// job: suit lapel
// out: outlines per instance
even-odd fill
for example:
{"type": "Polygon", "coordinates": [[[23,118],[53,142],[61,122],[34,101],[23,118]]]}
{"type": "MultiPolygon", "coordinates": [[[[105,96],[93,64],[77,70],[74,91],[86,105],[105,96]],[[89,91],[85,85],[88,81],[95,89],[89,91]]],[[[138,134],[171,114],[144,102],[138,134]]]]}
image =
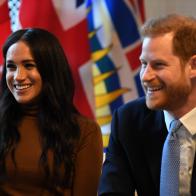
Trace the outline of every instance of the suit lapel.
{"type": "Polygon", "coordinates": [[[149,114],[149,115],[145,120],[143,124],[143,129],[145,130],[141,136],[142,142],[144,145],[144,152],[152,179],[157,191],[159,190],[160,174],[161,163],[162,151],[163,145],[166,138],[168,132],[167,131],[165,123],[164,118],[163,112],[159,111],[149,114]]]}

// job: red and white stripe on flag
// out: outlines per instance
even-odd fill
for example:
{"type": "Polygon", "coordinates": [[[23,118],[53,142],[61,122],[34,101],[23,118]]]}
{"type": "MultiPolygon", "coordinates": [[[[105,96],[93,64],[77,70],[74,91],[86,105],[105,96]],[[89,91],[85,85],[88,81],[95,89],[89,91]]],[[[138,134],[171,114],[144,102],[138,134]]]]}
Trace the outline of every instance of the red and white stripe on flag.
{"type": "Polygon", "coordinates": [[[9,13],[8,4],[7,0],[0,0],[0,49],[1,47],[0,56],[0,76],[1,74],[3,61],[2,50],[3,43],[4,43],[7,37],[11,32],[10,23],[9,13]]]}

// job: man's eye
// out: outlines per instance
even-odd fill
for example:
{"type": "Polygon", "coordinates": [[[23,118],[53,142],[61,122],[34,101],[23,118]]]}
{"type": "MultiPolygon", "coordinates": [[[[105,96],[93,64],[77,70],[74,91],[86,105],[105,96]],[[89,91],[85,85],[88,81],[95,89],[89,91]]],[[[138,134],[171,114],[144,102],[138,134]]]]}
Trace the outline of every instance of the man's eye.
{"type": "Polygon", "coordinates": [[[158,62],[154,64],[154,67],[157,68],[162,68],[166,66],[166,64],[162,62],[158,62]]]}
{"type": "Polygon", "coordinates": [[[141,62],[141,67],[144,68],[148,65],[147,64],[146,62],[141,62]]]}
{"type": "Polygon", "coordinates": [[[161,62],[159,62],[154,65],[156,66],[162,66],[164,64],[161,62]]]}

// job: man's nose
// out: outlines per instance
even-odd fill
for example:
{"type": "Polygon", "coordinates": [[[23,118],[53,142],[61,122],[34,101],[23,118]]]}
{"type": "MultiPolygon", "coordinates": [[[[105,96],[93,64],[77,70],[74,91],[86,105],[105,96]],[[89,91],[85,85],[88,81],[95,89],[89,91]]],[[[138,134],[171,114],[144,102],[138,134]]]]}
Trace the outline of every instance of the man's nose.
{"type": "Polygon", "coordinates": [[[141,68],[140,75],[141,80],[144,82],[149,81],[155,78],[155,72],[151,65],[149,64],[147,64],[145,68],[141,68]]]}

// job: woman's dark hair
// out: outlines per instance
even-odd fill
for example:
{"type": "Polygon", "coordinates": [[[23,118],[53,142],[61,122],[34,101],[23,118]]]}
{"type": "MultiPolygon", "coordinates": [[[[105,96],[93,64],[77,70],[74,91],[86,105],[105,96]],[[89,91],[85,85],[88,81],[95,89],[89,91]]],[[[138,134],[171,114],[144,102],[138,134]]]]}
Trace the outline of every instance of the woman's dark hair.
{"type": "MultiPolygon", "coordinates": [[[[3,47],[4,60],[6,60],[7,52],[10,46],[19,41],[23,41],[29,47],[42,79],[43,86],[38,105],[38,112],[37,116],[39,124],[40,132],[42,139],[42,153],[40,158],[40,162],[44,168],[46,173],[46,177],[52,175],[55,180],[54,184],[59,187],[69,187],[73,178],[74,166],[74,159],[75,145],[79,139],[80,133],[75,114],[79,114],[78,113],[73,104],[74,88],[74,84],[70,68],[62,47],[56,37],[52,34],[45,30],[37,28],[26,29],[18,30],[9,36],[3,47]],[[47,153],[49,149],[53,152],[54,160],[54,172],[51,174],[48,168],[47,153]],[[62,175],[62,165],[64,169],[64,171],[62,175]]],[[[20,136],[17,130],[18,125],[24,115],[21,108],[21,104],[17,103],[7,86],[6,81],[6,68],[5,61],[0,86],[0,158],[2,168],[7,152],[14,149],[15,145],[19,142],[20,136]]]]}

